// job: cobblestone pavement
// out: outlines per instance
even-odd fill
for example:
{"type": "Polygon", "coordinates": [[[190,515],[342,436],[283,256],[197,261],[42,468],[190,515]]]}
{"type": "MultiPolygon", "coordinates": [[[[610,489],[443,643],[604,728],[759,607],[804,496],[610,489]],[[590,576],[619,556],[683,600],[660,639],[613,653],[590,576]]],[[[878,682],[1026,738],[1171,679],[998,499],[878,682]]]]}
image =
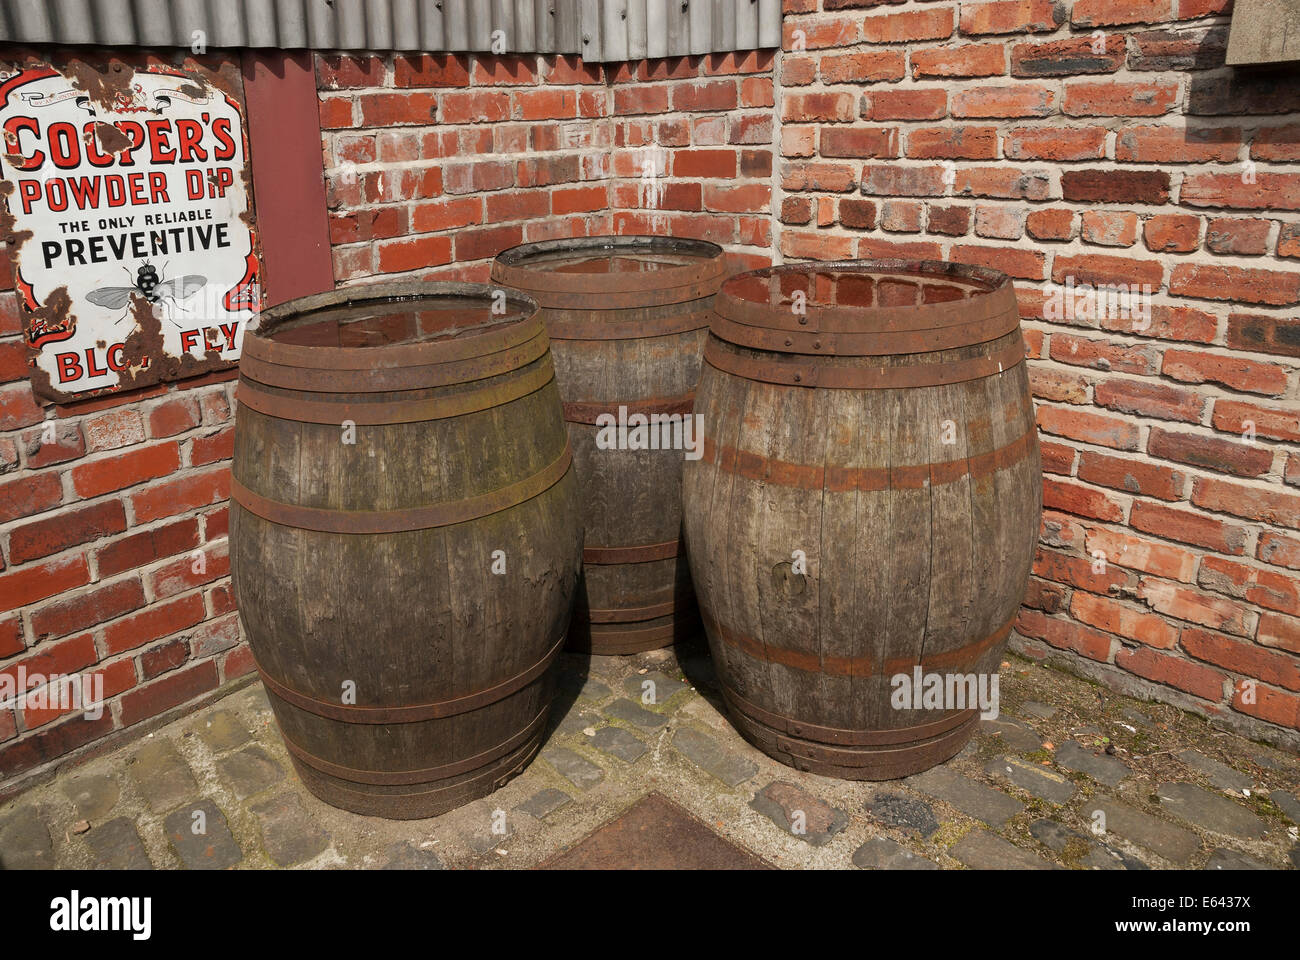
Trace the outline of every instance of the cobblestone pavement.
{"type": "Polygon", "coordinates": [[[1028,661],[1012,659],[1002,667],[1002,716],[983,723],[975,740],[953,761],[912,778],[884,783],[852,783],[796,772],[746,745],[724,718],[706,652],[652,653],[629,659],[565,656],[563,690],[549,740],[528,771],[491,796],[436,819],[396,822],[350,815],[319,802],[304,789],[292,770],[260,684],[254,683],[202,710],[29,790],[0,808],[0,860],[5,868],[471,868],[532,867],[564,851],[653,791],[675,802],[723,837],[777,868],[859,868],[1294,869],[1300,865],[1300,758],[1229,734],[1170,706],[1138,702],[1028,661]],[[642,702],[649,680],[658,702],[642,702]],[[197,836],[191,826],[200,818],[207,830],[197,836]]]}

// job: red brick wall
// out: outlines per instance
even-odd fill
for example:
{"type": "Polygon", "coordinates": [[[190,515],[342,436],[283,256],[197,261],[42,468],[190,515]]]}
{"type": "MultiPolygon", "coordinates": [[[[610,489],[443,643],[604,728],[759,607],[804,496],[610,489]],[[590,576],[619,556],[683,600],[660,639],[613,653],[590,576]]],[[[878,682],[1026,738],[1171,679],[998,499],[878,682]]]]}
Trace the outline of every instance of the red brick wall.
{"type": "Polygon", "coordinates": [[[1222,718],[1251,733],[1300,745],[1300,473],[1297,359],[1300,355],[1300,120],[1300,86],[1290,69],[1252,73],[1224,67],[1229,0],[1007,0],[878,4],[871,0],[786,0],[785,51],[777,72],[781,151],[778,247],[786,258],[920,256],[991,265],[1015,277],[1027,332],[1045,468],[1045,517],[1035,577],[1017,625],[1019,650],[1058,661],[1119,687],[1222,718]],[[1151,285],[1151,321],[1073,315],[1049,320],[1044,297],[1068,280],[1151,285]],[[1253,699],[1241,681],[1256,680],[1253,699]]]}
{"type": "Polygon", "coordinates": [[[368,56],[320,57],[317,62],[337,282],[389,275],[486,280],[492,256],[509,246],[548,238],[609,233],[657,233],[714,240],[735,253],[737,266],[771,262],[773,133],[772,52],[594,65],[570,57],[368,56]]]}

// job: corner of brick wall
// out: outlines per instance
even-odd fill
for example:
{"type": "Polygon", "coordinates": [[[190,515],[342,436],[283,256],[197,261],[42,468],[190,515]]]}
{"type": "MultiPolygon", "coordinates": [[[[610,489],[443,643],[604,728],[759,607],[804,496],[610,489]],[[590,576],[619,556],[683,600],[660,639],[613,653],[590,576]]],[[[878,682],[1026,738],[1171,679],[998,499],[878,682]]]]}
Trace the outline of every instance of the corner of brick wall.
{"type": "Polygon", "coordinates": [[[787,0],[780,88],[779,248],[790,259],[892,256],[947,259],[999,268],[1016,279],[1042,442],[1045,514],[1030,590],[1016,626],[1018,648],[1135,694],[1176,703],[1264,739],[1300,746],[1300,456],[1293,447],[1300,438],[1300,318],[1300,87],[1292,68],[1248,70],[1224,66],[1230,0],[996,0],[878,5],[872,0],[787,0]],[[1059,314],[1049,297],[1068,282],[1150,285],[1151,321],[1059,314]]]}

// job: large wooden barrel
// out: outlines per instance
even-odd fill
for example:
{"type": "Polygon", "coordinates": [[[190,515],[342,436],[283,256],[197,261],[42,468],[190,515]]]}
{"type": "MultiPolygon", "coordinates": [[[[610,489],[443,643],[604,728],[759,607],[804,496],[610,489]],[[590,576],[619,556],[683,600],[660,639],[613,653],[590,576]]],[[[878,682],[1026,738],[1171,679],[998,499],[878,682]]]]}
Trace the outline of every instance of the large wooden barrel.
{"type": "Polygon", "coordinates": [[[1038,533],[1041,498],[1040,458],[1014,290],[1008,277],[995,271],[938,262],[884,260],[783,266],[732,277],[718,293],[695,409],[704,416],[705,455],[684,470],[685,529],[691,570],[730,715],[743,735],[766,753],[796,768],[848,779],[889,779],[917,772],[957,754],[979,719],[967,681],[995,675],[1026,584],[1038,533]],[[931,674],[954,686],[952,698],[912,699],[931,687],[931,674]]]}
{"type": "Polygon", "coordinates": [[[546,335],[533,301],[476,284],[384,283],[307,297],[273,308],[244,342],[237,397],[230,536],[233,581],[240,615],[287,748],[305,785],[324,801],[355,812],[399,819],[433,816],[487,794],[522,770],[540,746],[555,687],[551,667],[563,644],[580,568],[581,540],[578,494],[546,335]]]}
{"type": "Polygon", "coordinates": [[[681,449],[629,449],[643,439],[661,448],[662,432],[645,425],[643,437],[630,432],[625,449],[602,448],[602,415],[630,421],[633,432],[642,424],[638,417],[664,416],[682,423],[691,413],[712,298],[724,276],[723,250],[704,241],[634,236],[540,241],[500,253],[493,266],[493,280],[537,298],[552,342],[557,377],[581,490],[585,530],[584,567],[569,640],[570,648],[602,654],[629,654],[665,646],[686,634],[698,635],[699,621],[680,538],[680,477],[685,452],[681,449]]]}

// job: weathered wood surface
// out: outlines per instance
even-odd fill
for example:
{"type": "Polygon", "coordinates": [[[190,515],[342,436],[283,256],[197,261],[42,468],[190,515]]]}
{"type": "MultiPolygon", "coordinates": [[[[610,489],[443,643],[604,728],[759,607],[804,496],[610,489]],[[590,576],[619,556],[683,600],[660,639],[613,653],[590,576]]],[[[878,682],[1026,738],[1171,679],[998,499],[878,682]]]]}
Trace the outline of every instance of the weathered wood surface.
{"type": "MultiPolygon", "coordinates": [[[[238,607],[279,723],[304,783],[321,798],[345,809],[395,818],[429,817],[484,795],[522,769],[539,746],[553,692],[550,669],[506,696],[443,716],[397,722],[363,722],[365,708],[403,708],[440,703],[486,691],[542,662],[563,638],[576,587],[581,553],[578,488],[572,468],[539,495],[461,522],[389,533],[326,532],[275,522],[233,501],[231,521],[232,571],[238,607]],[[323,703],[342,706],[347,689],[355,690],[355,716],[335,718],[289,702],[276,685],[323,703]],[[504,551],[504,573],[493,573],[494,551],[504,551]]],[[[445,386],[406,391],[368,392],[374,369],[340,370],[330,391],[288,390],[251,382],[242,370],[240,389],[293,398],[297,406],[433,401],[480,391],[505,392],[524,377],[545,380],[543,386],[502,404],[485,394],[486,408],[459,416],[355,426],[355,443],[343,442],[343,414],[334,422],[305,422],[261,413],[241,401],[236,420],[234,478],[254,495],[349,515],[353,511],[388,511],[464,502],[534,476],[565,455],[566,437],[548,351],[533,360],[488,376],[445,386]]],[[[388,285],[329,294],[277,308],[269,327],[274,335],[277,317],[315,317],[317,331],[356,325],[358,316],[384,311],[409,319],[413,305],[330,307],[311,305],[402,291],[433,295],[452,285],[388,285]]],[[[459,317],[449,343],[462,343],[502,324],[487,312],[489,287],[468,287],[469,315],[459,317]]],[[[381,367],[398,344],[427,338],[372,322],[374,366],[381,367]]],[[[536,306],[514,304],[520,324],[536,306]]],[[[296,321],[282,323],[287,340],[296,321]]]]}
{"type": "Polygon", "coordinates": [[[700,629],[684,553],[623,563],[598,556],[601,548],[635,548],[680,541],[680,479],[684,456],[681,450],[598,449],[596,411],[618,414],[619,407],[667,411],[684,401],[686,413],[699,376],[712,296],[722,278],[722,250],[711,243],[635,237],[595,238],[536,243],[504,252],[494,265],[493,279],[538,299],[551,337],[557,380],[566,408],[568,431],[580,484],[587,553],[569,640],[570,648],[604,654],[628,654],[664,646],[700,629]],[[623,262],[624,272],[586,272],[592,264],[615,258],[623,262]],[[584,272],[561,273],[578,265],[584,272]]]}
{"type": "MultiPolygon", "coordinates": [[[[915,773],[958,752],[976,721],[968,711],[896,710],[890,705],[891,678],[920,664],[925,673],[996,674],[1010,624],[1022,598],[1037,538],[1041,500],[1040,462],[1025,363],[1019,361],[998,373],[959,382],[899,388],[828,389],[766,382],[704,365],[695,408],[705,416],[706,457],[685,465],[683,495],[690,566],[711,646],[737,727],[761,749],[796,767],[848,778],[881,779],[915,773]],[[807,559],[803,576],[794,571],[797,550],[807,559]]],[[[936,365],[922,374],[974,357],[998,355],[1022,342],[1013,312],[990,325],[1016,328],[996,339],[941,351],[865,356],[806,356],[748,349],[712,337],[706,355],[763,362],[772,360],[861,369],[936,365]]],[[[958,322],[979,296],[1002,296],[1001,310],[1016,310],[1008,285],[994,292],[966,291],[950,312],[958,322]]],[[[863,307],[864,327],[887,309],[897,311],[891,330],[907,324],[907,307],[863,307]]],[[[731,283],[717,297],[721,311],[731,283]]]]}

